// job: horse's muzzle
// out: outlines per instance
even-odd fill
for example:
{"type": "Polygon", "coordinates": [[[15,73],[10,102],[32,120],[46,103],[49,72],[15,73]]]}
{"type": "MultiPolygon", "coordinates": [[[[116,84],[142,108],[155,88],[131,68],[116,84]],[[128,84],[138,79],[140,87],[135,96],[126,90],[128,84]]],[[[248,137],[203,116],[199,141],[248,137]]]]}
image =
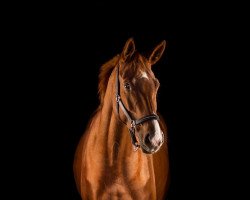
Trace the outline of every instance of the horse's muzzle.
{"type": "Polygon", "coordinates": [[[161,135],[162,136],[158,137],[154,134],[152,134],[148,133],[145,137],[143,141],[140,137],[139,141],[140,139],[140,145],[142,149],[143,153],[149,154],[156,153],[161,147],[164,142],[164,135],[162,131],[161,134],[161,135]]]}

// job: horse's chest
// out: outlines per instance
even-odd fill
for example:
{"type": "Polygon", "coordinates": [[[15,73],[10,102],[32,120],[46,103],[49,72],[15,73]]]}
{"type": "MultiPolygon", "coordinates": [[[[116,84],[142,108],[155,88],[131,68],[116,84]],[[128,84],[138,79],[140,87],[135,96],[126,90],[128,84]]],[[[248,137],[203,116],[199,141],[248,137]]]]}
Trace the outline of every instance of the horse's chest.
{"type": "Polygon", "coordinates": [[[103,172],[98,176],[100,177],[89,176],[88,181],[89,185],[91,185],[91,191],[97,195],[97,199],[124,199],[128,200],[145,199],[151,199],[151,200],[155,199],[155,186],[154,177],[149,167],[145,164],[142,168],[138,167],[134,167],[127,165],[122,166],[124,167],[107,168],[103,168],[99,171],[103,172]]]}
{"type": "Polygon", "coordinates": [[[103,199],[107,199],[106,197],[114,197],[118,199],[145,199],[149,199],[153,200],[155,196],[155,182],[153,173],[151,167],[146,163],[141,162],[142,165],[136,165],[125,163],[117,169],[121,169],[113,173],[108,169],[109,173],[106,173],[103,180],[104,180],[105,189],[103,193],[104,197],[103,199]]]}
{"type": "Polygon", "coordinates": [[[152,184],[154,181],[154,174],[153,170],[152,163],[151,159],[147,158],[148,157],[143,157],[140,155],[137,156],[127,157],[125,161],[123,166],[124,166],[123,170],[126,180],[132,184],[138,184],[138,187],[143,187],[150,183],[152,184]]]}
{"type": "Polygon", "coordinates": [[[155,180],[152,164],[152,160],[148,157],[138,155],[132,156],[127,156],[123,159],[112,163],[114,165],[109,165],[109,163],[105,156],[98,158],[86,160],[89,161],[83,163],[89,163],[86,172],[86,179],[88,187],[89,193],[93,193],[92,194],[97,197],[92,199],[124,199],[128,200],[145,199],[149,199],[154,200],[156,195],[155,180]]]}
{"type": "Polygon", "coordinates": [[[100,199],[124,199],[128,200],[143,199],[154,199],[154,195],[155,193],[152,186],[149,182],[145,183],[145,182],[139,179],[135,180],[125,180],[123,176],[122,178],[118,178],[111,184],[105,186],[105,190],[104,190],[100,199]]]}

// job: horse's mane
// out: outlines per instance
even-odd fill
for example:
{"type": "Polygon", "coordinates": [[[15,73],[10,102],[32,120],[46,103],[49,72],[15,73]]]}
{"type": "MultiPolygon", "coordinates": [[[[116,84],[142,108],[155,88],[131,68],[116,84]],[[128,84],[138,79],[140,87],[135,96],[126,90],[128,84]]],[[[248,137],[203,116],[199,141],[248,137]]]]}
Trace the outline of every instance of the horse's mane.
{"type": "Polygon", "coordinates": [[[117,55],[111,59],[101,66],[99,76],[98,92],[99,96],[100,103],[100,107],[102,107],[104,99],[105,91],[106,93],[107,86],[109,79],[114,67],[116,66],[120,56],[118,55],[117,55]]]}

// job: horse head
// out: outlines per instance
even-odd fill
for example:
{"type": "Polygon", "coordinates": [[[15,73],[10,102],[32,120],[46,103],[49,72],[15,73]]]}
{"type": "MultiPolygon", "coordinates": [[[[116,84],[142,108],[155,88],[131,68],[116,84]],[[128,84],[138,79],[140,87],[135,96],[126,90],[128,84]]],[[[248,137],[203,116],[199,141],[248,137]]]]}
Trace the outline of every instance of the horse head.
{"type": "Polygon", "coordinates": [[[129,128],[133,142],[136,147],[141,147],[143,152],[149,154],[157,152],[164,142],[164,134],[159,125],[159,118],[157,114],[157,94],[160,84],[158,80],[155,76],[152,70],[152,66],[160,59],[165,49],[166,43],[167,42],[163,41],[155,47],[149,57],[145,57],[136,51],[134,40],[131,37],[126,43],[120,56],[116,68],[116,81],[114,91],[118,101],[113,105],[113,109],[117,111],[118,116],[129,128]]]}

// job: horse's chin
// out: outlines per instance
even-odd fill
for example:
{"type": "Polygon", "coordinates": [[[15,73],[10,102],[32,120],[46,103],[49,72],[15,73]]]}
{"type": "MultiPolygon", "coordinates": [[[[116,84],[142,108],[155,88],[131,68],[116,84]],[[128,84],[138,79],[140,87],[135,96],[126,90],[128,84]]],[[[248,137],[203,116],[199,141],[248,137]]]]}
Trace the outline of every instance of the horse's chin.
{"type": "Polygon", "coordinates": [[[142,152],[146,154],[150,154],[154,153],[149,147],[144,144],[143,140],[141,135],[140,134],[138,138],[139,140],[140,147],[142,151],[142,152]]]}
{"type": "Polygon", "coordinates": [[[145,148],[144,146],[144,149],[142,145],[141,148],[141,149],[143,153],[148,154],[153,154],[159,151],[160,147],[159,148],[150,150],[149,148],[145,148]]]}
{"type": "Polygon", "coordinates": [[[152,154],[158,151],[160,149],[151,149],[145,145],[145,144],[141,142],[140,145],[142,152],[146,154],[152,154]]]}
{"type": "Polygon", "coordinates": [[[153,152],[152,151],[148,151],[148,150],[143,148],[142,146],[141,148],[142,152],[146,154],[153,154],[153,152]]]}
{"type": "Polygon", "coordinates": [[[140,147],[143,153],[148,154],[152,154],[158,151],[160,149],[151,148],[149,147],[145,144],[144,144],[142,135],[140,134],[139,134],[137,139],[138,139],[140,147]]]}

